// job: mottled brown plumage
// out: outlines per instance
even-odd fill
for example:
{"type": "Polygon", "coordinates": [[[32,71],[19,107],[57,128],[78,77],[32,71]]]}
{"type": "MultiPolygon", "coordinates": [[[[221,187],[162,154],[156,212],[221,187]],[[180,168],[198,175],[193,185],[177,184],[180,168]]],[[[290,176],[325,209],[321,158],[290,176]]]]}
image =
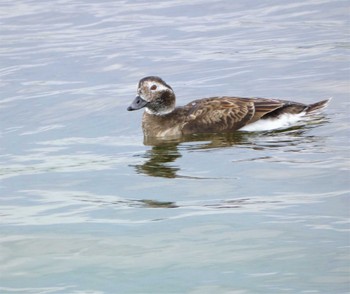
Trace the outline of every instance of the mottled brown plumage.
{"type": "Polygon", "coordinates": [[[207,98],[195,100],[184,106],[175,108],[175,95],[171,87],[158,77],[147,77],[140,80],[138,87],[138,94],[133,103],[129,106],[128,110],[135,110],[146,107],[141,124],[146,137],[177,137],[183,135],[197,133],[222,133],[233,132],[251,125],[256,122],[260,121],[277,120],[284,115],[295,115],[308,114],[325,107],[328,101],[327,99],[310,105],[290,101],[273,99],[259,98],[217,97],[207,98]]]}

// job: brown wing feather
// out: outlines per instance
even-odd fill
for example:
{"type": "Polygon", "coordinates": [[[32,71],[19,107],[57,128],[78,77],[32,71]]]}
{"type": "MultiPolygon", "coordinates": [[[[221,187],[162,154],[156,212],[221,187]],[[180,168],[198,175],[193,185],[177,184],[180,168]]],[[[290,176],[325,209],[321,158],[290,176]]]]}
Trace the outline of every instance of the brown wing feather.
{"type": "Polygon", "coordinates": [[[278,109],[285,106],[288,101],[260,98],[213,97],[215,98],[209,98],[197,100],[194,101],[185,106],[188,110],[188,119],[183,129],[183,133],[194,133],[199,132],[203,133],[224,132],[231,132],[239,129],[249,123],[253,123],[261,118],[265,115],[278,109]]]}
{"type": "Polygon", "coordinates": [[[255,114],[250,123],[252,123],[258,120],[264,116],[265,115],[285,106],[287,102],[288,101],[277,100],[262,98],[251,98],[254,103],[255,110],[255,114]]]}
{"type": "Polygon", "coordinates": [[[198,100],[192,102],[185,107],[189,107],[188,120],[183,129],[183,133],[194,133],[199,132],[203,133],[224,132],[228,132],[236,130],[247,124],[253,117],[255,113],[253,101],[243,100],[236,98],[228,97],[216,98],[210,98],[198,100]]]}

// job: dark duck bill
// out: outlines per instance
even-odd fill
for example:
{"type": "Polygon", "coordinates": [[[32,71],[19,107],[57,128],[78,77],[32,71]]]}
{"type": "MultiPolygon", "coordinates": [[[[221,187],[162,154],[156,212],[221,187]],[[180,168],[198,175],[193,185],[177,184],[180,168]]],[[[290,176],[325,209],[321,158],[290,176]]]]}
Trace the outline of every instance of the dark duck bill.
{"type": "Polygon", "coordinates": [[[149,103],[143,99],[139,96],[136,96],[134,100],[131,105],[126,109],[129,111],[138,110],[144,107],[149,103]]]}

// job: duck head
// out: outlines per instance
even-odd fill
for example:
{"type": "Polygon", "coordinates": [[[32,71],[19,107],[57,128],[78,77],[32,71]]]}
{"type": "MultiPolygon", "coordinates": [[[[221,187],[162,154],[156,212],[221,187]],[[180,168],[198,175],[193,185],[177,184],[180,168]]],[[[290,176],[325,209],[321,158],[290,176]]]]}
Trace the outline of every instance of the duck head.
{"type": "Polygon", "coordinates": [[[173,111],[175,107],[175,95],[172,88],[167,84],[160,78],[155,76],[150,76],[144,78],[140,80],[138,84],[137,95],[133,102],[127,109],[129,111],[137,110],[145,107],[146,112],[150,114],[157,115],[162,115],[167,114],[173,111]]]}

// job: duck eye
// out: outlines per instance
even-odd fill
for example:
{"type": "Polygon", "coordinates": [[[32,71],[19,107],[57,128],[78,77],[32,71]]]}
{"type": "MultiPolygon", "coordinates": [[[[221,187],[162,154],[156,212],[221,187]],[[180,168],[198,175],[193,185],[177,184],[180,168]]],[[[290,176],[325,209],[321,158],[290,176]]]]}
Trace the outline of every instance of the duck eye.
{"type": "Polygon", "coordinates": [[[156,90],[157,88],[157,86],[155,85],[153,85],[149,88],[152,90],[156,90]]]}

